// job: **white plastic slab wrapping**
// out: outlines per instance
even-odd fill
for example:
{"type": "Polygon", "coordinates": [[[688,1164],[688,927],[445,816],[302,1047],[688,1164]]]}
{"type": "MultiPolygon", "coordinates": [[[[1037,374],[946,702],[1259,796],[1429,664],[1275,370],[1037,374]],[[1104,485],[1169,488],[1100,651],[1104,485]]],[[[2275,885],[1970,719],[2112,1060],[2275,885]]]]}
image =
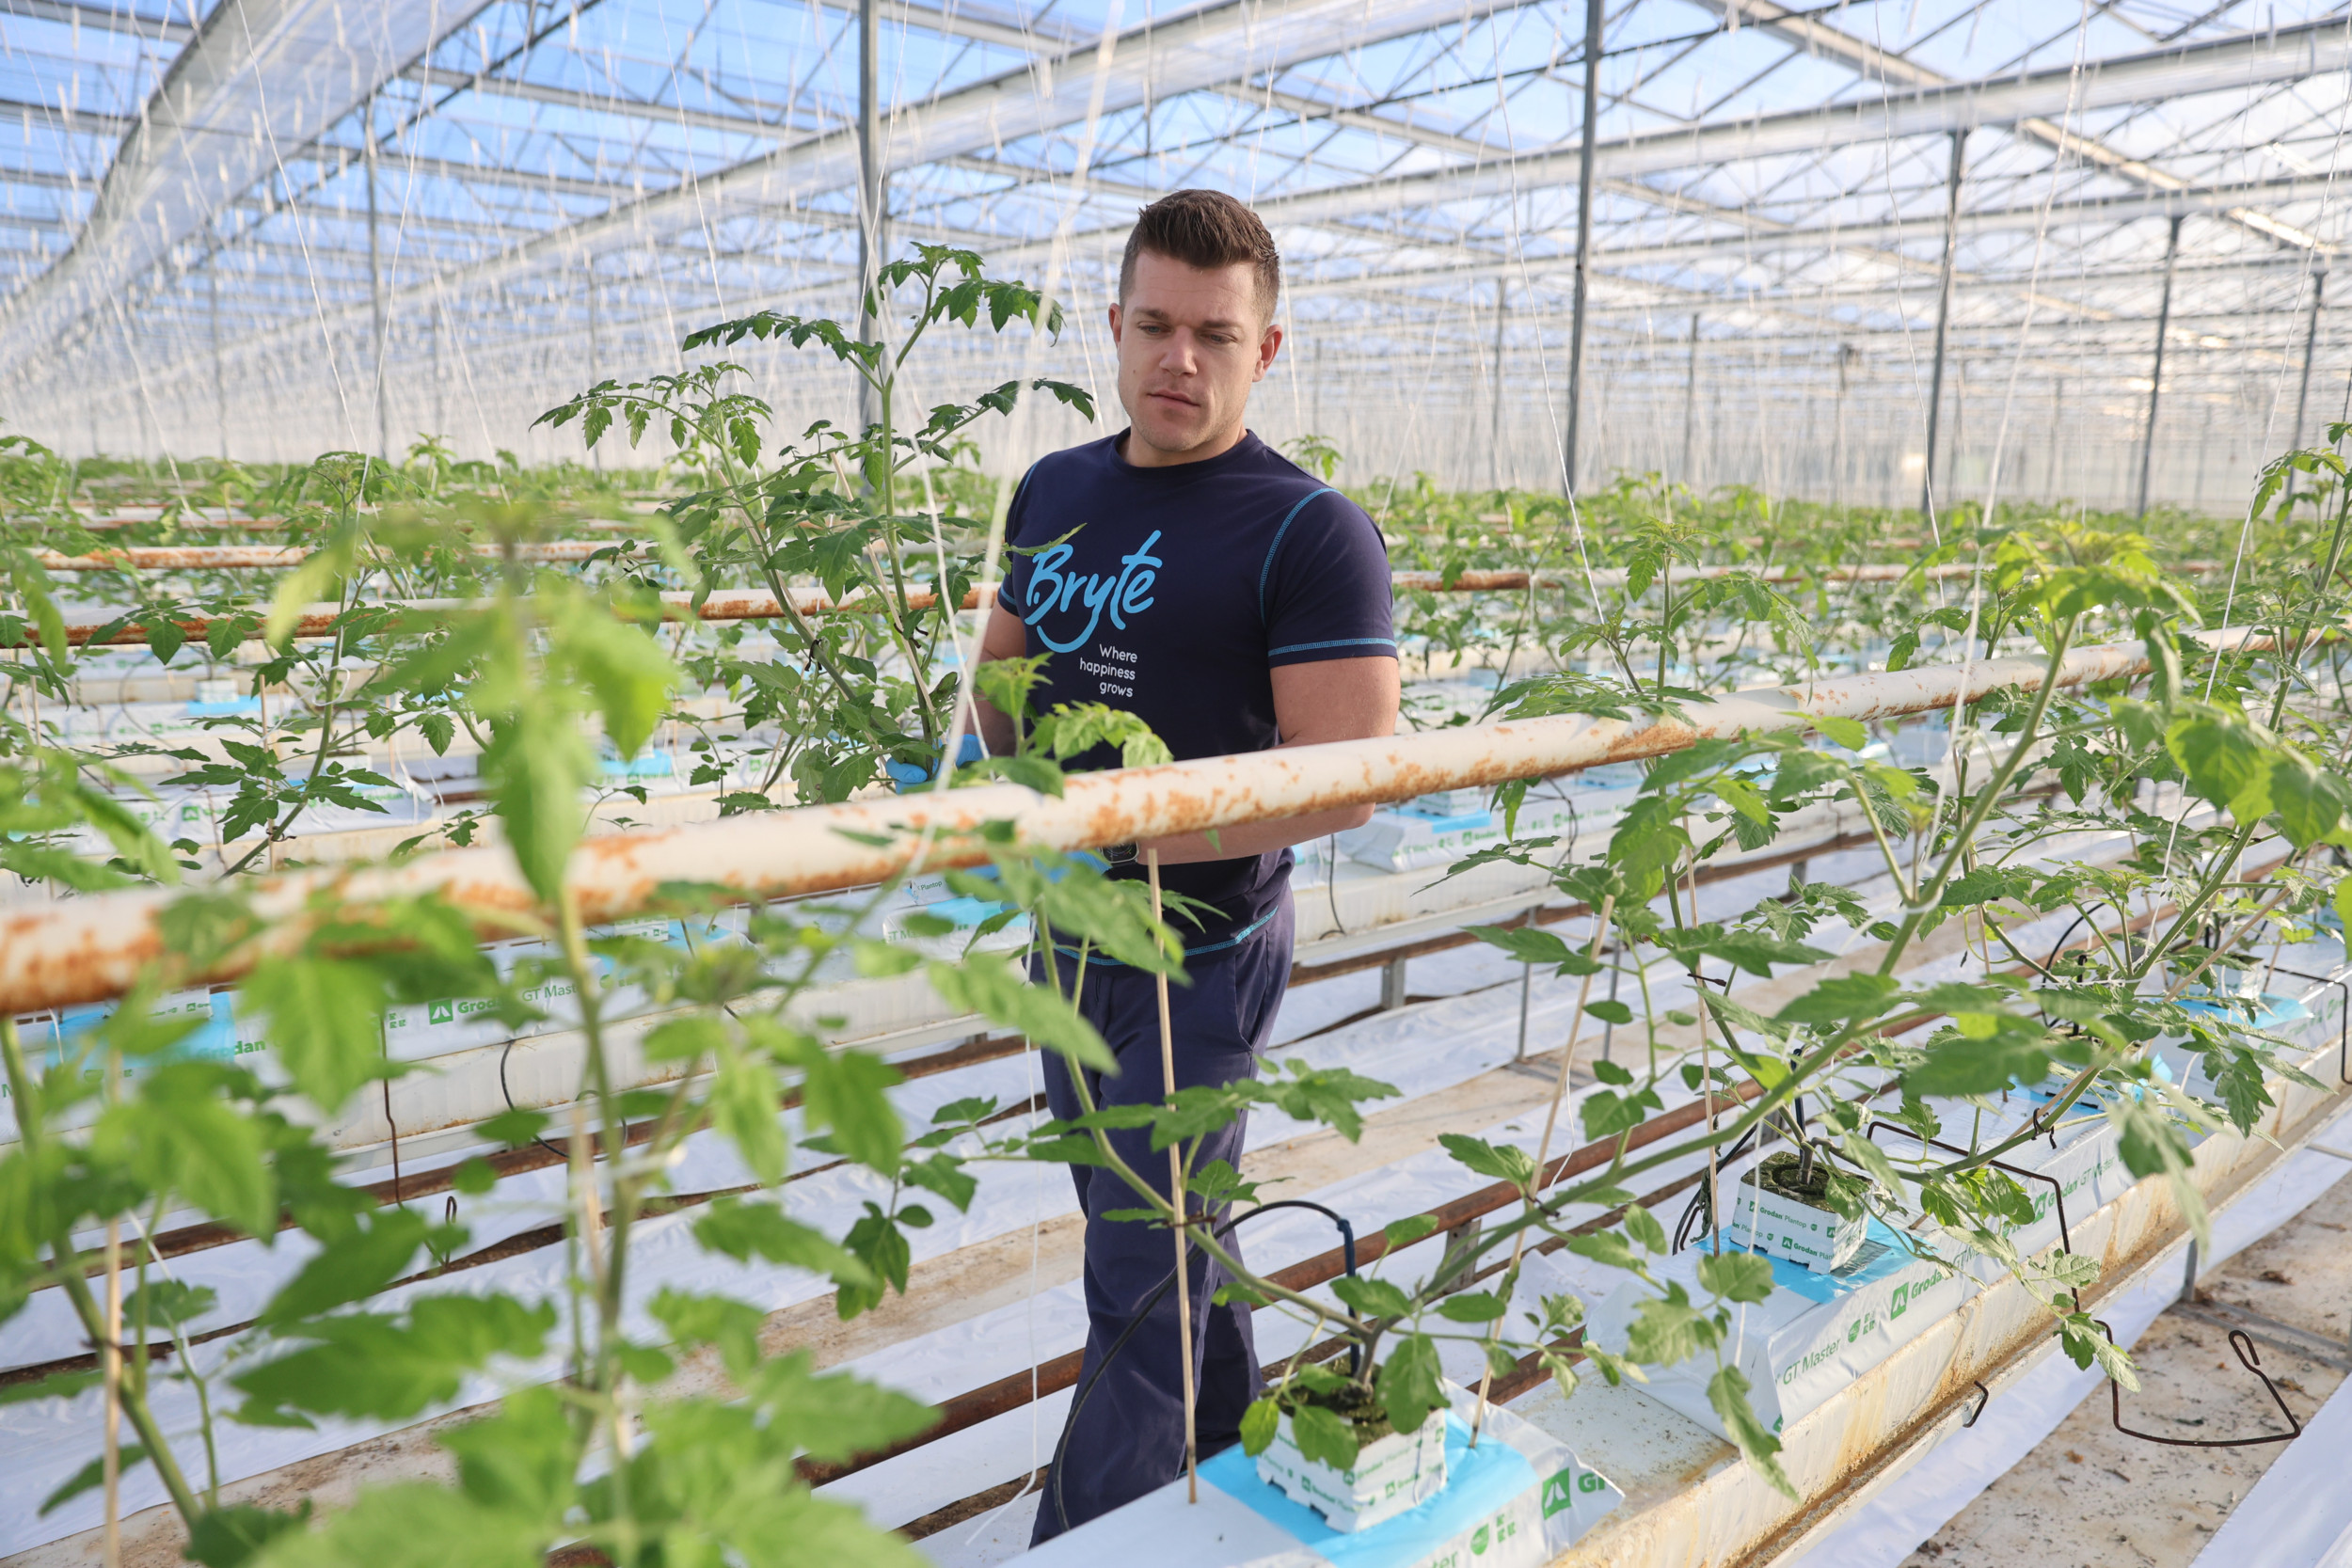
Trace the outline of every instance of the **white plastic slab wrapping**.
{"type": "MultiPolygon", "coordinates": [[[[1758,1418],[1774,1433],[1817,1408],[1938,1319],[1955,1309],[1977,1287],[1971,1279],[1913,1256],[1896,1233],[1873,1219],[1861,1250],[1841,1274],[1819,1274],[1783,1259],[1770,1258],[1774,1288],[1764,1302],[1740,1308],[1725,1361],[1738,1366],[1751,1385],[1751,1403],[1758,1418]]],[[[1669,1366],[1649,1368],[1642,1391],[1721,1436],[1730,1436],[1708,1398],[1707,1384],[1716,1373],[1715,1357],[1704,1355],[1669,1366]]],[[[1602,1347],[1621,1354],[1642,1304],[1663,1293],[1629,1276],[1593,1312],[1587,1337],[1602,1347]]],[[[1663,1282],[1681,1285],[1696,1301],[1708,1299],[1696,1280],[1702,1251],[1696,1247],[1662,1260],[1653,1270],[1663,1282]]]]}
{"type": "Polygon", "coordinates": [[[1449,1383],[1449,1464],[1454,1475],[1446,1491],[1380,1525],[1352,1535],[1332,1531],[1313,1514],[1258,1480],[1253,1462],[1233,1448],[1201,1465],[1199,1503],[1187,1503],[1187,1483],[1182,1479],[1057,1538],[1023,1560],[1041,1568],[1092,1568],[1106,1561],[1123,1568],[1537,1568],[1566,1550],[1624,1500],[1620,1491],[1557,1439],[1500,1407],[1488,1407],[1478,1450],[1466,1447],[1474,1396],[1449,1383]]]}

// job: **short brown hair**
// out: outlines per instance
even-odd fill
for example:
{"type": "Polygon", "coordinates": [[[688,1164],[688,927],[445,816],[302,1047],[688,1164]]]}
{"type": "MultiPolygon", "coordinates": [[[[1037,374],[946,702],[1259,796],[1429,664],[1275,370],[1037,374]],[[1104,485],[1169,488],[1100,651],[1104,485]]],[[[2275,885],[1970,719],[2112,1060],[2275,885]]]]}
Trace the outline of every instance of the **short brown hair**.
{"type": "Polygon", "coordinates": [[[1217,270],[1242,263],[1253,264],[1257,276],[1257,304],[1263,319],[1272,320],[1280,289],[1280,258],[1267,229],[1252,209],[1228,194],[1203,189],[1184,189],[1167,196],[1143,208],[1127,240],[1120,274],[1120,297],[1122,303],[1132,286],[1138,255],[1147,251],[1200,270],[1217,270]]]}

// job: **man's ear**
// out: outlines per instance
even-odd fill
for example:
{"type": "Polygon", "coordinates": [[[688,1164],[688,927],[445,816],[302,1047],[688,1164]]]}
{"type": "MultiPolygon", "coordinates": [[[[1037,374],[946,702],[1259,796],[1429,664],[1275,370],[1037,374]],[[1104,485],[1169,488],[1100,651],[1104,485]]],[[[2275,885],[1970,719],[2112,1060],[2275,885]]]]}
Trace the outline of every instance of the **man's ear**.
{"type": "Polygon", "coordinates": [[[1109,330],[1115,346],[1120,342],[1122,326],[1122,316],[1120,305],[1115,301],[1107,308],[1107,316],[1109,330]]]}
{"type": "Polygon", "coordinates": [[[1261,340],[1253,381],[1262,381],[1269,372],[1285,336],[1280,325],[1269,323],[1261,340]]]}

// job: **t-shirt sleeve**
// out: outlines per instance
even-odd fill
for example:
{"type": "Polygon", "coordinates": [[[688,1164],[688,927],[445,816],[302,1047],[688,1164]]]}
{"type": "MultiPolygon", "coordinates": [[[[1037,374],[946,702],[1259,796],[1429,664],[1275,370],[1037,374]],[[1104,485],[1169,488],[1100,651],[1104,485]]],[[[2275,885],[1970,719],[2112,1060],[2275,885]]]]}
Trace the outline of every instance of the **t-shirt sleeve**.
{"type": "Polygon", "coordinates": [[[1261,604],[1266,628],[1268,665],[1276,666],[1328,659],[1395,655],[1391,578],[1384,541],[1369,515],[1336,491],[1326,491],[1312,497],[1289,516],[1273,542],[1261,576],[1261,604]]]}
{"type": "MultiPolygon", "coordinates": [[[[1024,601],[1032,557],[1007,547],[1001,558],[1000,581],[996,603],[1010,610],[1024,601]]],[[[1019,483],[1008,507],[1004,539],[1008,546],[1022,543],[1037,466],[1033,465],[1019,483]]]]}

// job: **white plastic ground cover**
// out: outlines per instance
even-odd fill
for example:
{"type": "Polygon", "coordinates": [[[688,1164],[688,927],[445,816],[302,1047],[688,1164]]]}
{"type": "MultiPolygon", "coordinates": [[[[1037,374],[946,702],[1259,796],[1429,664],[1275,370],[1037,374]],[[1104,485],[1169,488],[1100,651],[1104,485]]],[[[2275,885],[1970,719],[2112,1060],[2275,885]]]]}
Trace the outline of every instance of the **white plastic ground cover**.
{"type": "Polygon", "coordinates": [[[2344,1456],[2352,1450],[2352,1382],[2346,1382],[2303,1427],[2302,1435],[2287,1446],[2233,1512],[2196,1560],[2197,1568],[2352,1568],[2352,1489],[2344,1485],[2344,1456]]]}
{"type": "MultiPolygon", "coordinates": [[[[2085,1398],[2104,1397],[2104,1376],[2096,1369],[2079,1370],[2051,1343],[2032,1368],[2000,1391],[1972,1428],[1952,1430],[1941,1442],[1914,1455],[1836,1529],[1776,1568],[1894,1568],[2049,1435],[2085,1398]]],[[[2319,1440],[2312,1422],[2272,1467],[2273,1476],[2296,1457],[2303,1484],[2281,1483],[2286,1495],[2308,1497],[2310,1509],[2281,1513],[2277,1498],[2264,1506],[2259,1483],[2197,1560],[2201,1568],[2347,1568],[2352,1555],[2322,1556],[2316,1544],[2336,1539],[2352,1526],[2352,1493],[2342,1486],[2343,1445],[2352,1438],[2352,1410],[2341,1391],[2326,1408],[2336,1413],[2329,1438],[2319,1440]],[[2265,1555],[2265,1544],[2276,1534],[2280,1555],[2265,1555]]],[[[2352,1171],[2345,1163],[2304,1148],[2212,1214],[2212,1250],[2201,1262],[2208,1270],[2281,1227],[2352,1171]]],[[[2099,1304],[2100,1316],[2128,1348],[2180,1294],[2185,1242],[2167,1249],[2132,1288],[2099,1304]]],[[[2352,1133],[2350,1107],[2309,1141],[2336,1144],[2352,1133]]]]}

